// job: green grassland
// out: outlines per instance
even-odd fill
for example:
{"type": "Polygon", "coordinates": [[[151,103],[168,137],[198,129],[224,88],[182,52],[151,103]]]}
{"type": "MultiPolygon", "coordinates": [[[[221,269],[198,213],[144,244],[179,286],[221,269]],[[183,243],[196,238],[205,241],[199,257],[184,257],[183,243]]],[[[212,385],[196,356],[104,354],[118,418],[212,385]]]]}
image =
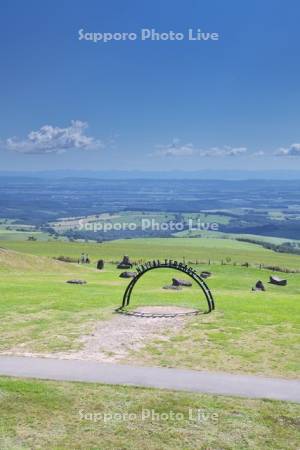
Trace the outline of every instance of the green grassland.
{"type": "Polygon", "coordinates": [[[180,232],[174,233],[173,237],[180,237],[205,238],[228,239],[247,239],[263,243],[268,243],[278,245],[289,242],[289,243],[293,243],[300,244],[300,240],[284,238],[281,237],[267,236],[253,234],[241,233],[226,233],[218,231],[190,230],[186,230],[180,232]]]}
{"type": "Polygon", "coordinates": [[[22,225],[16,223],[12,220],[0,218],[0,241],[13,240],[18,240],[16,241],[23,240],[21,241],[28,240],[29,237],[34,236],[35,239],[40,240],[45,240],[50,239],[50,235],[41,231],[37,231],[34,226],[22,224],[22,225]]]}
{"type": "Polygon", "coordinates": [[[33,237],[37,240],[46,240],[51,239],[50,235],[47,234],[42,232],[36,231],[23,231],[0,229],[0,241],[11,241],[9,240],[23,241],[27,240],[31,237],[33,237]]]}
{"type": "MultiPolygon", "coordinates": [[[[271,286],[267,282],[272,272],[255,266],[260,263],[296,268],[300,267],[300,257],[295,255],[278,254],[255,245],[227,239],[145,239],[116,241],[99,244],[88,243],[5,241],[1,242],[0,257],[0,287],[1,291],[0,310],[0,352],[70,352],[80,348],[80,335],[91,333],[98,320],[111,320],[114,316],[114,309],[120,306],[123,293],[128,281],[118,277],[120,272],[112,262],[106,264],[104,271],[96,271],[94,262],[100,257],[108,261],[119,261],[125,253],[134,259],[171,258],[175,259],[198,260],[197,270],[210,270],[214,274],[208,281],[216,299],[217,309],[211,314],[198,316],[187,320],[184,328],[158,337],[155,341],[147,342],[145,347],[128,355],[124,361],[145,364],[270,375],[295,378],[299,375],[299,365],[297,356],[299,352],[299,315],[300,273],[283,274],[288,280],[288,287],[271,286]],[[52,257],[61,255],[78,258],[81,252],[88,252],[92,260],[91,266],[82,266],[54,261],[52,257]],[[251,288],[259,278],[264,281],[267,292],[251,292],[251,288]],[[65,281],[72,278],[81,278],[87,281],[87,285],[81,286],[68,285],[65,281]],[[250,267],[234,266],[235,261],[241,263],[247,261],[251,263],[250,267]],[[232,262],[221,266],[220,261],[230,257],[232,262]],[[199,262],[212,260],[210,265],[199,262]]],[[[161,288],[170,282],[175,273],[171,270],[161,269],[148,274],[139,282],[133,296],[132,307],[139,305],[178,305],[205,308],[204,300],[196,286],[178,292],[168,291],[161,288]]]]}
{"type": "MultiPolygon", "coordinates": [[[[250,373],[289,377],[299,377],[300,366],[296,356],[299,352],[299,310],[300,278],[298,274],[287,276],[289,284],[286,290],[267,284],[270,271],[229,266],[208,266],[203,268],[213,271],[213,277],[207,281],[216,299],[217,308],[215,312],[201,317],[197,316],[189,321],[179,335],[175,334],[167,339],[157,339],[131,355],[131,360],[137,363],[142,360],[144,364],[151,364],[167,366],[183,366],[188,368],[250,373]],[[267,292],[251,292],[250,288],[258,279],[263,279],[267,292]]],[[[155,295],[153,288],[155,273],[143,278],[132,299],[135,304],[150,304],[155,295]]],[[[197,288],[188,293],[184,291],[175,294],[182,304],[192,303],[196,307],[199,296],[197,288]]],[[[172,303],[169,298],[163,301],[172,303]]]]}
{"type": "Polygon", "coordinates": [[[58,257],[62,255],[72,257],[77,259],[82,252],[88,253],[93,262],[100,258],[110,261],[118,261],[122,255],[127,254],[134,260],[144,260],[160,258],[169,258],[194,262],[198,261],[205,262],[217,262],[226,261],[226,258],[230,258],[230,261],[242,264],[246,262],[257,265],[261,264],[282,266],[288,268],[300,269],[300,257],[296,255],[276,253],[272,251],[251,243],[237,241],[233,239],[185,238],[148,238],[146,239],[128,239],[109,241],[101,243],[89,242],[43,241],[32,242],[20,241],[1,241],[0,246],[1,247],[38,256],[58,257]]]}
{"type": "MultiPolygon", "coordinates": [[[[288,378],[299,378],[299,323],[300,273],[278,274],[289,279],[286,288],[267,284],[271,271],[259,268],[259,264],[265,264],[300,269],[300,256],[279,254],[255,245],[230,239],[200,239],[172,238],[168,239],[143,239],[114,241],[101,244],[59,241],[2,240],[0,247],[0,353],[53,355],[70,354],[82,348],[81,336],[91,334],[96,324],[114,320],[117,316],[114,311],[121,304],[122,296],[128,280],[119,278],[120,271],[115,264],[126,253],[135,261],[157,258],[187,259],[198,270],[210,270],[213,274],[208,281],[216,299],[216,309],[213,313],[187,318],[182,328],[167,329],[138,349],[129,351],[121,362],[128,363],[258,374],[288,378]],[[88,252],[92,263],[86,266],[58,261],[54,258],[62,255],[77,259],[82,252],[88,252]],[[259,278],[266,284],[267,292],[252,292],[251,288],[259,278]],[[87,280],[87,285],[70,285],[65,282],[73,277],[87,280]],[[104,271],[96,271],[95,263],[100,257],[106,260],[104,271]],[[247,261],[250,267],[242,266],[247,261]]],[[[2,377],[0,381],[0,450],[59,449],[141,449],[150,450],[159,449],[250,449],[298,449],[300,406],[289,402],[245,399],[129,387],[74,383],[64,383],[15,379],[2,377]],[[160,414],[173,412],[181,417],[176,420],[141,420],[142,410],[152,410],[160,414]],[[212,414],[218,419],[199,422],[189,418],[189,409],[212,414]],[[105,414],[134,414],[137,419],[87,420],[105,414]]],[[[160,269],[148,273],[139,281],[133,294],[131,308],[142,305],[178,305],[204,309],[206,305],[200,290],[195,285],[178,292],[163,290],[163,286],[170,283],[172,276],[186,277],[170,269],[160,269]]],[[[133,330],[139,318],[131,317],[133,330]]]]}
{"type": "Polygon", "coordinates": [[[104,386],[92,384],[48,382],[0,378],[1,409],[0,414],[0,450],[19,450],[40,449],[57,450],[76,449],[80,450],[95,449],[153,450],[194,449],[200,450],[211,449],[237,450],[250,449],[282,450],[283,449],[296,450],[300,439],[299,428],[299,420],[300,406],[292,403],[275,401],[245,399],[128,387],[104,386]],[[147,409],[164,418],[172,412],[174,417],[160,420],[147,418],[147,409]],[[196,420],[196,413],[199,409],[207,415],[205,419],[196,420]],[[106,421],[100,419],[106,413],[106,421]]]}

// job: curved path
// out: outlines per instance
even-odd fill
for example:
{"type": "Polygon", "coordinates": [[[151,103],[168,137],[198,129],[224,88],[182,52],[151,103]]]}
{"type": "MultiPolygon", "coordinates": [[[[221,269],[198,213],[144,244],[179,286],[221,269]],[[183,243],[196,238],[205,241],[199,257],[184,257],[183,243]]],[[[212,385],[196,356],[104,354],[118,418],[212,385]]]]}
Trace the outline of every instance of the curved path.
{"type": "Polygon", "coordinates": [[[300,403],[300,381],[247,375],[221,373],[153,367],[134,366],[100,363],[89,360],[75,360],[10,356],[0,356],[0,375],[6,376],[45,379],[50,380],[87,382],[122,385],[128,385],[195,392],[224,395],[292,401],[300,403]]]}

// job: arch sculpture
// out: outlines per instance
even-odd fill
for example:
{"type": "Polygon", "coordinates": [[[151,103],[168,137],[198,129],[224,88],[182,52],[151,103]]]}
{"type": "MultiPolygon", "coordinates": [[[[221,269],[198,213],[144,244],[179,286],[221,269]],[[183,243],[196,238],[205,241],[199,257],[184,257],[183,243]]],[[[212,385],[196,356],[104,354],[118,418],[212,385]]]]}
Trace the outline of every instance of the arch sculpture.
{"type": "Polygon", "coordinates": [[[187,275],[195,281],[202,291],[204,295],[207,302],[207,309],[206,313],[212,312],[215,308],[215,304],[213,296],[207,284],[202,277],[198,274],[194,268],[188,266],[184,263],[175,261],[168,259],[163,260],[165,261],[155,260],[146,262],[145,264],[139,265],[136,268],[137,275],[133,278],[127,287],[124,293],[123,297],[122,306],[117,309],[116,311],[120,312],[124,311],[125,308],[129,306],[133,290],[138,281],[140,280],[143,275],[152,270],[163,268],[174,269],[183,273],[187,275]]]}

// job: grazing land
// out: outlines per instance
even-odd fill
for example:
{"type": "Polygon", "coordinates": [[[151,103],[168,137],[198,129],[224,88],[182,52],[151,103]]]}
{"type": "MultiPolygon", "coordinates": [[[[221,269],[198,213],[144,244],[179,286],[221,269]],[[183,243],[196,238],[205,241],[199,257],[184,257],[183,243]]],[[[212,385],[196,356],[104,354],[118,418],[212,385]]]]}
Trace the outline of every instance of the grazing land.
{"type": "Polygon", "coordinates": [[[77,259],[83,251],[88,254],[93,263],[100,258],[113,262],[119,261],[122,256],[128,254],[133,261],[160,258],[168,258],[193,262],[209,263],[209,261],[219,263],[224,262],[241,264],[246,263],[257,265],[263,264],[273,266],[280,266],[292,269],[299,268],[300,255],[279,253],[266,249],[259,245],[248,242],[241,242],[233,239],[201,238],[152,238],[144,239],[127,239],[110,241],[101,243],[87,242],[45,241],[29,242],[22,240],[14,241],[0,241],[0,247],[34,255],[52,257],[67,256],[77,259]]]}
{"type": "MultiPolygon", "coordinates": [[[[0,252],[1,290],[0,315],[1,353],[17,354],[54,355],[64,357],[94,358],[97,353],[99,360],[153,364],[163,366],[218,370],[233,372],[250,373],[296,378],[299,374],[298,353],[300,273],[278,273],[289,281],[285,288],[268,284],[269,277],[274,271],[259,268],[259,263],[280,266],[284,269],[295,270],[300,267],[298,255],[278,254],[254,244],[227,239],[201,239],[175,238],[170,239],[143,239],[107,242],[102,244],[57,242],[3,241],[0,252]],[[115,264],[125,254],[129,254],[136,261],[165,257],[180,260],[184,257],[199,271],[208,270],[213,274],[208,281],[216,299],[217,309],[212,314],[186,318],[183,322],[154,326],[150,319],[145,319],[153,331],[142,334],[136,318],[121,317],[113,312],[121,303],[123,293],[128,281],[119,277],[120,271],[115,264]],[[61,262],[52,258],[60,255],[75,258],[87,251],[91,259],[91,265],[81,265],[61,262]],[[259,278],[266,285],[266,292],[252,292],[251,289],[259,278]],[[65,281],[76,278],[87,280],[85,286],[69,285],[65,281]],[[104,258],[107,262],[103,271],[96,271],[95,263],[98,258],[104,258]],[[118,321],[124,319],[122,333],[118,321]],[[111,339],[102,340],[106,333],[111,339]]],[[[162,289],[177,275],[171,270],[162,269],[148,274],[139,282],[133,295],[132,307],[169,305],[205,309],[204,300],[196,286],[176,292],[162,289]]]]}
{"type": "Polygon", "coordinates": [[[0,447],[4,450],[42,448],[51,450],[58,449],[77,449],[81,450],[101,448],[105,445],[105,449],[137,449],[146,450],[197,449],[220,448],[228,450],[255,449],[280,450],[287,447],[292,450],[297,450],[299,439],[299,421],[300,405],[291,403],[275,401],[232,398],[218,396],[181,393],[129,387],[101,386],[93,384],[65,383],[0,378],[1,409],[6,414],[0,416],[0,447]]]}

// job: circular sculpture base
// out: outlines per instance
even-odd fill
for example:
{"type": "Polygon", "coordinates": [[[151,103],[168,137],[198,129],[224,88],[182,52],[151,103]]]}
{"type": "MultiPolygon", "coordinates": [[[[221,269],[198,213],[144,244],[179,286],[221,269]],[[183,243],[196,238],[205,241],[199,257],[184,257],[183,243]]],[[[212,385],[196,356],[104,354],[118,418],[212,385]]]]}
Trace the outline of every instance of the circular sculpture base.
{"type": "Polygon", "coordinates": [[[132,310],[120,307],[121,308],[115,309],[117,313],[128,315],[136,317],[149,318],[172,318],[182,316],[192,316],[205,313],[204,311],[196,309],[181,307],[173,306],[147,306],[143,307],[141,306],[137,308],[132,310]]]}

